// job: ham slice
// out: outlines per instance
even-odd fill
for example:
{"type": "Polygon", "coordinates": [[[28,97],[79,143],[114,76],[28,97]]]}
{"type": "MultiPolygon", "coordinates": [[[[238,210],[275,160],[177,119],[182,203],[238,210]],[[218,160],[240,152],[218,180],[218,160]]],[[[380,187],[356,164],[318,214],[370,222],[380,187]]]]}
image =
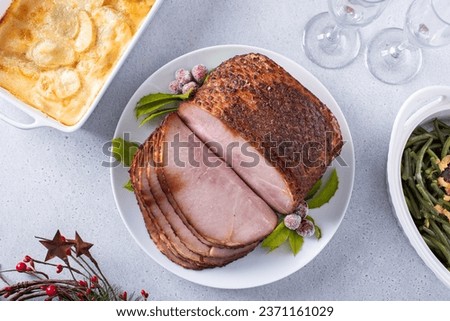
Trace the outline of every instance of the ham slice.
{"type": "MultiPolygon", "coordinates": [[[[151,147],[151,137],[142,147],[142,151],[136,156],[130,169],[133,186],[136,186],[137,190],[136,194],[140,208],[144,216],[144,221],[151,236],[160,251],[168,257],[172,261],[186,268],[199,270],[200,269],[222,266],[244,256],[254,249],[257,243],[238,249],[223,250],[219,249],[222,257],[216,257],[213,255],[214,249],[209,248],[208,252],[200,254],[190,250],[178,235],[164,214],[159,208],[154,198],[147,180],[147,172],[149,168],[153,168],[149,164],[149,154],[146,149],[151,147]]],[[[195,243],[195,239],[191,238],[186,241],[195,243]]]]}
{"type": "Polygon", "coordinates": [[[200,235],[209,242],[219,247],[236,248],[246,246],[261,240],[273,230],[277,222],[277,217],[267,204],[259,197],[241,180],[237,174],[203,144],[181,120],[174,112],[166,118],[160,128],[160,151],[158,161],[165,184],[160,184],[166,195],[171,194],[185,222],[200,235]]]}
{"type": "Polygon", "coordinates": [[[330,162],[339,154],[343,144],[339,125],[333,114],[321,101],[276,63],[262,54],[247,54],[229,59],[212,71],[208,79],[190,101],[183,102],[180,106],[178,113],[189,128],[219,156],[229,164],[255,192],[279,213],[291,213],[304,199],[307,193],[314,184],[324,173],[330,162]]]}

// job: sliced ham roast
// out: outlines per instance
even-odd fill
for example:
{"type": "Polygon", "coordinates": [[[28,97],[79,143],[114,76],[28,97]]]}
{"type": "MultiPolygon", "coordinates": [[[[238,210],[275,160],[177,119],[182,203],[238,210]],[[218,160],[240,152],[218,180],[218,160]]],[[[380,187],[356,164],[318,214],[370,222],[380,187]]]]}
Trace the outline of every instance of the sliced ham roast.
{"type": "Polygon", "coordinates": [[[234,169],[251,188],[273,208],[280,213],[291,213],[305,197],[307,193],[314,184],[324,173],[330,162],[339,154],[343,144],[339,126],[334,116],[322,102],[281,67],[265,56],[258,54],[247,54],[232,58],[224,62],[210,73],[208,80],[203,84],[191,100],[181,103],[178,113],[188,127],[234,169]]]}
{"type": "Polygon", "coordinates": [[[273,210],[283,213],[292,213],[314,184],[324,173],[330,162],[340,153],[343,143],[338,123],[328,108],[316,97],[283,69],[270,59],[260,54],[247,54],[227,60],[209,74],[209,78],[190,100],[182,103],[177,113],[169,114],[160,126],[140,147],[134,158],[130,171],[131,182],[148,231],[157,248],[169,259],[183,267],[197,270],[225,265],[248,254],[274,229],[277,223],[277,216],[273,210]]]}
{"type": "MultiPolygon", "coordinates": [[[[135,188],[138,203],[144,216],[144,221],[151,236],[158,249],[172,261],[186,268],[199,270],[200,269],[222,266],[244,256],[254,249],[258,243],[254,243],[239,249],[219,249],[209,248],[206,252],[200,253],[189,250],[188,245],[199,243],[194,237],[186,238],[183,231],[184,236],[179,236],[181,225],[174,226],[160,209],[154,197],[147,179],[148,169],[153,169],[149,162],[149,154],[147,149],[152,147],[152,136],[141,146],[141,151],[136,156],[130,169],[132,179],[132,183],[135,188]],[[219,258],[216,253],[220,254],[219,258]]],[[[189,231],[185,226],[185,230],[189,231]]]]}

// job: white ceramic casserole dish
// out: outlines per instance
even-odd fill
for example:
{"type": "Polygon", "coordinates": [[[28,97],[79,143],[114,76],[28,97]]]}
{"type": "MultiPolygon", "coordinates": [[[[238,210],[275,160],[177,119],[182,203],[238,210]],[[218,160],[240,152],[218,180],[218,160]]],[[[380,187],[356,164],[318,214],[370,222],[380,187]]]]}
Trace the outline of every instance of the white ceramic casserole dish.
{"type": "MultiPolygon", "coordinates": [[[[86,112],[76,124],[68,126],[61,123],[35,108],[25,103],[6,90],[0,87],[0,119],[18,128],[25,129],[30,129],[47,126],[66,132],[72,132],[78,130],[86,121],[92,113],[110,84],[140,37],[155,15],[164,0],[156,0],[152,8],[141,24],[139,28],[115,65],[111,70],[105,82],[86,112]],[[5,113],[6,108],[11,109],[19,109],[27,115],[33,120],[28,123],[14,119],[5,113]]],[[[5,13],[13,0],[0,0],[0,19],[5,13]]]]}
{"type": "Polygon", "coordinates": [[[407,141],[414,129],[420,125],[427,129],[431,128],[430,123],[434,118],[438,118],[449,124],[450,119],[450,87],[444,86],[427,87],[416,92],[407,99],[402,106],[396,118],[391,135],[387,165],[387,181],[390,198],[391,203],[399,222],[411,244],[425,263],[444,284],[450,288],[450,272],[438,259],[432,252],[423,239],[415,225],[406,203],[403,193],[401,181],[401,164],[403,151],[407,141]]]}

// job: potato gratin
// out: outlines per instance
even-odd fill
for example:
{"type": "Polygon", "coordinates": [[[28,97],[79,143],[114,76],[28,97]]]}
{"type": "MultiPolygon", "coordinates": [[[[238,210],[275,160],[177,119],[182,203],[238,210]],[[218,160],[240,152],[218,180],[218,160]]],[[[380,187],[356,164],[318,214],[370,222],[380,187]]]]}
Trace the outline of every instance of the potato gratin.
{"type": "Polygon", "coordinates": [[[7,90],[21,100],[45,113],[65,125],[74,125],[80,120],[92,103],[107,77],[141,23],[156,0],[15,0],[0,21],[0,86],[7,90]]]}

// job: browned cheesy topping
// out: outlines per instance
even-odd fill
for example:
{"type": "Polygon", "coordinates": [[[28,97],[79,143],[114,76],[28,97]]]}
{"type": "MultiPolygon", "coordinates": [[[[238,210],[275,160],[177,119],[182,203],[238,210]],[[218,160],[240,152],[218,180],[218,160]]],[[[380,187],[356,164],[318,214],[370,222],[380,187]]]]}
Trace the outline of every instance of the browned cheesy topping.
{"type": "Polygon", "coordinates": [[[154,0],[15,0],[0,21],[0,86],[24,102],[40,110],[65,125],[75,125],[87,111],[105,82],[109,74],[139,26],[154,4],[154,0]]]}

